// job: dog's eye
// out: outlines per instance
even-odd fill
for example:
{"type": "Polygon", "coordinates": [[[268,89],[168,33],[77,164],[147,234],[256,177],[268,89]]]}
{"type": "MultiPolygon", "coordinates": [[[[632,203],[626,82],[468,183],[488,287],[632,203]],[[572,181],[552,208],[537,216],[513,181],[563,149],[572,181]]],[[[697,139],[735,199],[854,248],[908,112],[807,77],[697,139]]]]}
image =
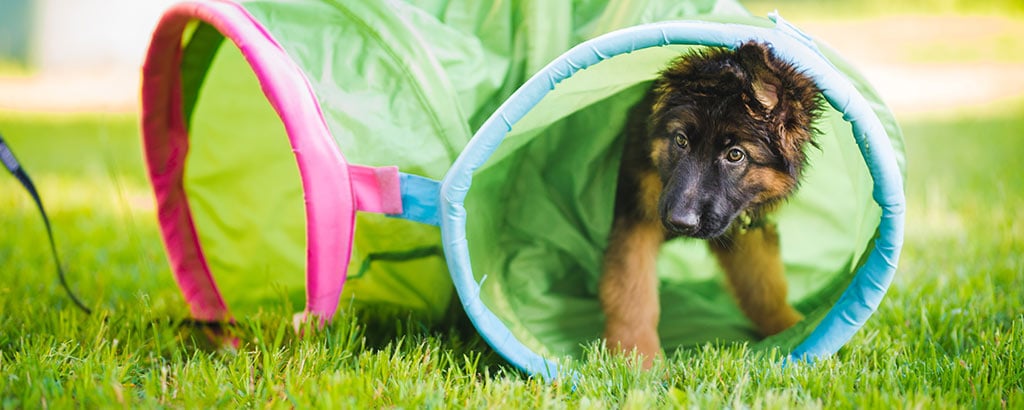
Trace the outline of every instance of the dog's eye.
{"type": "Polygon", "coordinates": [[[741,149],[733,147],[729,150],[726,155],[726,159],[731,162],[739,162],[745,158],[745,153],[741,149]]]}
{"type": "Polygon", "coordinates": [[[685,148],[684,149],[688,147],[688,140],[684,134],[680,133],[676,133],[674,139],[675,143],[681,148],[685,148]]]}

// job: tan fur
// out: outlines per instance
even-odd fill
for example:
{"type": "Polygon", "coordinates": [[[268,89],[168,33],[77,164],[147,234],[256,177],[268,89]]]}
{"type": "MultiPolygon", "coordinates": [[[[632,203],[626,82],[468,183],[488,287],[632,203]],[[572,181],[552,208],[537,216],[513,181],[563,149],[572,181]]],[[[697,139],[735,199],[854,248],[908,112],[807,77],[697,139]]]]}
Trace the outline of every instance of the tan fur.
{"type": "Polygon", "coordinates": [[[762,336],[774,335],[802,320],[802,315],[794,310],[787,302],[787,290],[781,258],[778,233],[775,226],[769,225],[755,229],[743,231],[737,230],[726,238],[716,241],[709,241],[710,248],[725,272],[731,289],[743,312],[757,327],[762,336]]]}
{"type": "Polygon", "coordinates": [[[783,196],[794,189],[793,180],[786,177],[784,173],[768,168],[757,168],[749,171],[747,178],[745,178],[744,184],[758,187],[760,191],[754,201],[754,203],[759,204],[771,201],[783,196]]]}
{"type": "Polygon", "coordinates": [[[641,200],[640,211],[644,216],[658,227],[662,226],[658,222],[658,213],[657,206],[662,190],[662,185],[660,179],[656,173],[651,172],[647,174],[641,179],[640,190],[640,196],[641,200]]]}
{"type": "MultiPolygon", "coordinates": [[[[653,163],[657,165],[667,149],[669,144],[667,140],[652,141],[652,148],[650,156],[653,163]]],[[[657,184],[659,185],[658,192],[660,194],[661,181],[658,179],[657,184]]],[[[653,178],[658,178],[657,174],[652,174],[653,178]]]]}
{"type": "Polygon", "coordinates": [[[752,84],[756,98],[765,109],[770,111],[774,109],[778,102],[778,95],[776,86],[772,84],[762,81],[754,81],[752,84]]]}
{"type": "Polygon", "coordinates": [[[796,189],[806,161],[804,146],[813,145],[813,123],[818,114],[818,89],[811,80],[771,54],[767,46],[749,42],[732,51],[721,50],[685,55],[673,61],[660,75],[643,101],[632,108],[616,195],[616,213],[604,258],[604,270],[599,283],[599,298],[607,320],[604,334],[608,348],[620,353],[637,350],[646,369],[662,354],[657,330],[660,310],[655,264],[659,248],[665,240],[681,236],[708,239],[709,247],[725,274],[738,305],[763,336],[775,335],[803,319],[789,304],[777,229],[763,220],[796,189]],[[725,155],[738,146],[744,155],[734,160],[725,155]],[[692,218],[695,209],[711,218],[692,218]]]}
{"type": "Polygon", "coordinates": [[[656,220],[635,225],[627,225],[621,221],[613,226],[612,240],[605,254],[604,271],[599,284],[599,297],[606,316],[605,337],[608,348],[618,352],[630,352],[635,348],[642,358],[644,368],[650,368],[654,360],[661,356],[661,346],[657,331],[660,312],[655,264],[658,251],[664,239],[662,228],[656,220]]]}

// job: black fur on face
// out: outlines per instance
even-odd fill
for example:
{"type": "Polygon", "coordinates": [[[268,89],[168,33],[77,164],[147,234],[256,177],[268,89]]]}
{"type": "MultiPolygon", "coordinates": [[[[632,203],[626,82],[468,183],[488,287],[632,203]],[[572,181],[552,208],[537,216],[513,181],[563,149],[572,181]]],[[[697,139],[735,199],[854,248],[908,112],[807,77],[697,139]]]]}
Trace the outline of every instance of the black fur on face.
{"type": "Polygon", "coordinates": [[[663,185],[658,204],[658,214],[670,234],[712,239],[726,232],[738,215],[746,211],[756,218],[795,190],[806,161],[804,147],[812,143],[813,122],[819,115],[819,91],[813,81],[773,55],[765,45],[749,42],[734,50],[712,49],[680,57],[664,70],[652,89],[654,100],[647,128],[651,157],[663,185]]]}

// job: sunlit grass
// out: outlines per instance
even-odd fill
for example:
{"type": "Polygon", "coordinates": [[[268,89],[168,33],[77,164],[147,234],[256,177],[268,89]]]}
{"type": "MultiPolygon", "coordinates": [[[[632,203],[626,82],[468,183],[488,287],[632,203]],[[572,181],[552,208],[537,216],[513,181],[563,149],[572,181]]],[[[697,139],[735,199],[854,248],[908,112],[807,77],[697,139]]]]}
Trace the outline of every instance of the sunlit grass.
{"type": "Polygon", "coordinates": [[[872,18],[880,16],[900,14],[959,15],[969,14],[978,15],[1007,15],[1024,17],[1024,3],[1013,0],[994,0],[982,1],[960,0],[906,0],[902,1],[868,0],[849,1],[845,0],[740,0],[742,4],[757,15],[763,15],[777,9],[785,15],[801,18],[830,19],[872,18]]]}
{"type": "Polygon", "coordinates": [[[743,2],[755,16],[766,16],[769,12],[778,11],[782,17],[816,38],[832,45],[840,45],[844,54],[852,51],[871,59],[860,63],[919,64],[1004,64],[1024,62],[1024,3],[988,8],[991,2],[970,2],[975,8],[968,7],[966,13],[939,6],[907,5],[902,2],[816,1],[783,0],[779,2],[743,2]]]}
{"type": "Polygon", "coordinates": [[[39,184],[53,216],[59,244],[74,287],[99,312],[89,317],[75,310],[56,283],[41,224],[27,196],[6,175],[0,178],[0,300],[0,408],[124,405],[132,407],[434,407],[441,406],[511,408],[791,407],[806,408],[977,407],[1020,408],[1024,403],[1024,226],[1017,214],[1024,208],[1024,138],[1024,102],[972,110],[920,116],[904,121],[909,168],[907,184],[908,208],[906,243],[897,278],[877,313],[836,357],[813,364],[779,365],[784,352],[754,352],[740,346],[710,346],[686,352],[646,373],[592,345],[585,358],[567,364],[578,377],[549,384],[526,377],[505,364],[463,323],[430,329],[403,317],[370,319],[346,310],[334,324],[297,338],[289,326],[293,310],[286,298],[242,319],[233,331],[240,343],[237,350],[211,347],[202,332],[172,322],[188,315],[164,259],[143,174],[134,117],[47,118],[0,115],[0,128],[39,184]]]}
{"type": "Polygon", "coordinates": [[[0,58],[0,77],[19,77],[28,75],[31,71],[25,63],[16,61],[8,60],[0,58]]]}
{"type": "Polygon", "coordinates": [[[1024,17],[1017,20],[1004,21],[1002,25],[972,36],[965,36],[954,39],[946,39],[909,45],[904,57],[906,62],[921,63],[977,63],[981,62],[990,63],[1014,63],[1024,62],[1024,17]]]}

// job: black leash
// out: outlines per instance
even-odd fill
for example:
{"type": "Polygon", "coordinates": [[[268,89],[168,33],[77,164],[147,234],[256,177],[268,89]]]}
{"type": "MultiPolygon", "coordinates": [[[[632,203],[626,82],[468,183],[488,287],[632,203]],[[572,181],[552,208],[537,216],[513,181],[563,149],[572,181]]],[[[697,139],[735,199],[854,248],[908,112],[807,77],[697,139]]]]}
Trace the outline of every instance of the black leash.
{"type": "Polygon", "coordinates": [[[56,265],[56,268],[60,283],[70,298],[80,309],[90,315],[92,311],[79,299],[69,287],[57,250],[49,219],[45,211],[40,197],[30,177],[17,160],[10,148],[0,134],[0,161],[32,196],[43,219],[48,237],[51,251],[56,265]]]}
{"type": "MultiPolygon", "coordinates": [[[[50,222],[35,186],[31,179],[14,155],[8,144],[0,134],[0,161],[4,166],[21,184],[34,200],[43,219],[48,237],[52,255],[54,259],[59,280],[61,285],[69,297],[77,307],[87,314],[91,314],[92,310],[85,305],[74,293],[67,282],[65,273],[60,260],[50,222]]],[[[233,323],[226,323],[205,321],[189,318],[178,321],[178,327],[190,327],[208,329],[217,332],[222,332],[231,327],[233,323]]]]}
{"type": "MultiPolygon", "coordinates": [[[[69,297],[77,307],[87,314],[91,314],[92,310],[85,305],[74,293],[67,282],[65,273],[58,254],[50,222],[35,186],[31,179],[14,155],[8,144],[0,134],[0,161],[4,166],[21,184],[27,190],[34,200],[45,224],[51,250],[60,283],[69,297]]],[[[191,318],[187,318],[178,321],[178,327],[190,327],[210,330],[216,332],[224,332],[235,324],[199,320],[191,318]]]]}

